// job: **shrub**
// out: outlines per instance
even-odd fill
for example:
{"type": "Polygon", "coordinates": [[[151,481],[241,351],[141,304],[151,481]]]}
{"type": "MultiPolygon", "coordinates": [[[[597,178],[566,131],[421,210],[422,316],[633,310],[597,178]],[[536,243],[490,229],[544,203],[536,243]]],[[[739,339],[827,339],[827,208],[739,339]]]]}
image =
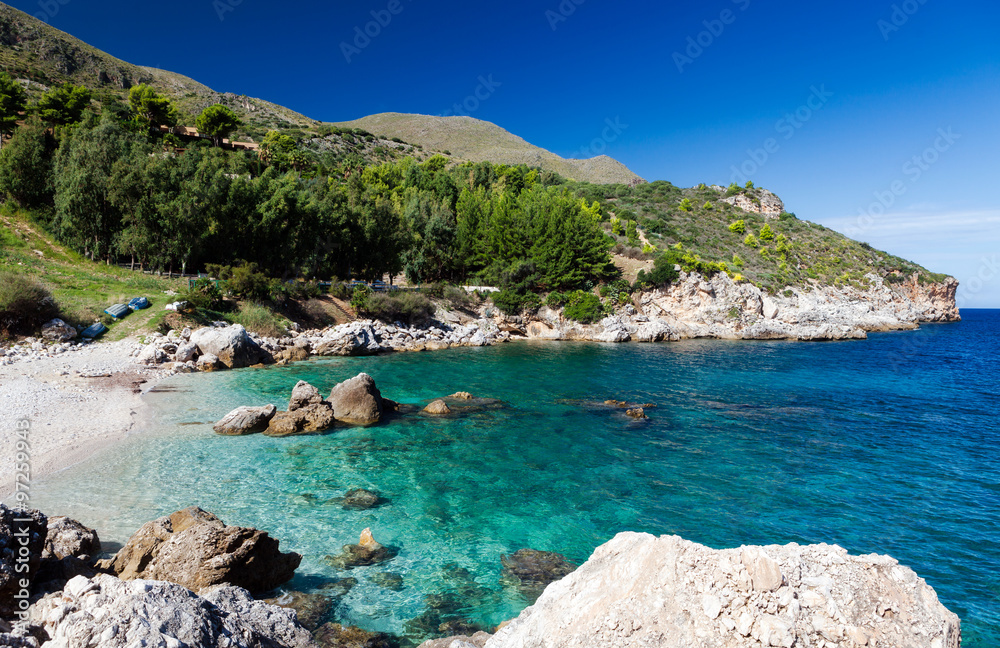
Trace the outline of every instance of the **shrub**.
{"type": "Polygon", "coordinates": [[[630,284],[624,280],[620,279],[613,282],[607,286],[608,290],[608,296],[613,304],[623,305],[628,302],[632,292],[630,284]]]}
{"type": "Polygon", "coordinates": [[[706,201],[703,206],[703,209],[708,210],[714,210],[714,207],[711,201],[706,201]]]}
{"type": "Polygon", "coordinates": [[[744,234],[746,230],[746,226],[745,221],[741,219],[734,222],[729,225],[729,231],[739,234],[744,234]]]}
{"type": "Polygon", "coordinates": [[[744,244],[752,248],[756,248],[759,247],[759,242],[754,234],[749,233],[744,240],[744,244]]]}
{"type": "Polygon", "coordinates": [[[228,274],[226,281],[226,291],[237,298],[260,302],[269,300],[274,297],[275,292],[280,292],[280,287],[277,291],[273,285],[274,281],[258,270],[257,263],[244,263],[243,265],[230,268],[228,272],[220,272],[220,278],[228,274]]]}
{"type": "Polygon", "coordinates": [[[649,283],[656,286],[661,286],[669,284],[675,281],[679,278],[679,273],[675,267],[675,254],[669,253],[665,253],[656,259],[653,270],[644,275],[644,280],[649,283]]]}
{"type": "Polygon", "coordinates": [[[560,308],[567,303],[568,299],[567,295],[557,291],[553,291],[546,297],[546,305],[554,309],[560,308]]]}
{"type": "Polygon", "coordinates": [[[783,234],[779,234],[775,240],[776,250],[780,253],[787,253],[790,249],[790,244],[788,238],[783,234]]]}
{"type": "Polygon", "coordinates": [[[463,309],[469,309],[473,307],[477,304],[477,299],[462,287],[452,286],[444,286],[442,297],[452,308],[463,309]]]}
{"type": "Polygon", "coordinates": [[[293,281],[282,285],[281,287],[285,295],[290,298],[298,300],[306,300],[315,298],[320,295],[320,290],[318,282],[314,280],[308,281],[293,281]]]}
{"type": "Polygon", "coordinates": [[[732,260],[733,267],[742,268],[744,265],[744,261],[739,255],[734,253],[732,260]]]}
{"type": "Polygon", "coordinates": [[[266,337],[281,337],[287,334],[287,329],[282,320],[266,307],[258,303],[250,302],[244,302],[240,306],[238,311],[232,316],[232,320],[244,326],[247,330],[266,337]]]}
{"type": "Polygon", "coordinates": [[[565,318],[585,323],[592,323],[603,318],[604,312],[600,299],[594,294],[582,291],[577,291],[572,294],[564,312],[565,318]]]}
{"type": "Polygon", "coordinates": [[[693,205],[689,198],[684,198],[679,205],[679,209],[685,212],[691,212],[693,209],[693,205]]]}
{"type": "Polygon", "coordinates": [[[182,295],[182,300],[187,301],[196,308],[203,310],[209,310],[220,311],[224,309],[225,304],[222,292],[214,280],[207,279],[200,279],[195,282],[194,286],[182,295]]]}
{"type": "Polygon", "coordinates": [[[0,334],[5,335],[34,333],[47,321],[58,315],[58,307],[48,290],[33,278],[15,272],[4,271],[0,273],[0,334]]]}
{"type": "Polygon", "coordinates": [[[369,295],[365,309],[366,315],[387,322],[401,321],[410,324],[424,321],[433,317],[436,310],[434,303],[426,296],[417,292],[404,292],[396,294],[373,293],[369,295]]]}
{"type": "Polygon", "coordinates": [[[508,315],[514,315],[518,314],[524,310],[540,305],[541,301],[539,297],[533,293],[521,292],[512,288],[506,288],[498,292],[493,293],[491,297],[494,304],[504,313],[508,315]]]}
{"type": "Polygon", "coordinates": [[[355,287],[350,300],[351,307],[358,313],[367,312],[369,305],[369,301],[373,293],[369,287],[360,285],[355,287]]]}
{"type": "Polygon", "coordinates": [[[766,242],[773,240],[775,238],[775,234],[769,224],[765,224],[760,231],[759,237],[761,241],[766,242]]]}

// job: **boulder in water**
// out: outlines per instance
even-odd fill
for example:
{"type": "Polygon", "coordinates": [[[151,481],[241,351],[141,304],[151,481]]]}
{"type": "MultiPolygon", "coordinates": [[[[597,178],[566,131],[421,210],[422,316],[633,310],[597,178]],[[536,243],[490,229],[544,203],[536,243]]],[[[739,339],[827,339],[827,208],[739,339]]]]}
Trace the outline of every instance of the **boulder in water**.
{"type": "Polygon", "coordinates": [[[398,648],[399,644],[397,638],[392,635],[385,633],[366,631],[354,626],[345,626],[335,623],[326,623],[314,633],[314,639],[320,648],[398,648]]]}
{"type": "Polygon", "coordinates": [[[396,553],[374,540],[370,528],[366,528],[362,533],[358,544],[344,545],[342,554],[335,556],[326,556],[326,563],[341,569],[350,569],[355,567],[372,565],[381,563],[390,560],[396,553]]]}
{"type": "Polygon", "coordinates": [[[309,405],[318,404],[323,400],[317,388],[305,381],[299,381],[293,388],[289,403],[288,411],[294,411],[305,407],[309,405]]]}
{"type": "Polygon", "coordinates": [[[329,402],[321,401],[317,403],[301,407],[293,411],[279,412],[274,415],[264,433],[265,435],[278,437],[323,432],[335,426],[334,412],[329,402]]]}
{"type": "Polygon", "coordinates": [[[298,591],[281,592],[278,596],[262,601],[268,604],[296,611],[298,621],[302,626],[311,631],[315,630],[321,625],[333,606],[333,601],[330,597],[319,594],[311,594],[298,591]]]}
{"type": "Polygon", "coordinates": [[[452,411],[444,400],[439,399],[430,403],[423,411],[428,414],[436,416],[443,416],[451,414],[452,411]]]}
{"type": "Polygon", "coordinates": [[[559,553],[529,549],[521,549],[509,556],[501,556],[501,562],[503,566],[505,575],[515,578],[520,584],[533,588],[543,588],[550,583],[560,579],[572,572],[577,567],[559,553]]]}
{"type": "Polygon", "coordinates": [[[362,373],[355,377],[340,383],[334,387],[328,399],[332,405],[336,420],[352,425],[366,426],[378,423],[382,415],[382,397],[373,379],[367,373],[362,373]]]}
{"type": "Polygon", "coordinates": [[[276,413],[276,407],[272,404],[259,407],[240,407],[230,412],[213,426],[213,430],[220,435],[245,435],[262,432],[267,428],[269,423],[276,413]]]}
{"type": "Polygon", "coordinates": [[[364,489],[352,489],[347,492],[341,501],[342,507],[346,509],[363,510],[374,508],[378,506],[382,501],[378,493],[364,489]]]}

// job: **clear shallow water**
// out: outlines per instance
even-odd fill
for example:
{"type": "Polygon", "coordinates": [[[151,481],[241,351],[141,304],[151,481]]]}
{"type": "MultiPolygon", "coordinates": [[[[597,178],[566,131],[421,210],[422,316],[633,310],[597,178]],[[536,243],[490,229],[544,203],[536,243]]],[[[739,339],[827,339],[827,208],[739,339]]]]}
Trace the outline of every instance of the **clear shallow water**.
{"type": "Polygon", "coordinates": [[[745,544],[838,543],[855,553],[886,553],[913,567],[963,620],[964,646],[981,647],[1000,645],[1000,311],[968,311],[962,324],[927,326],[917,332],[873,335],[867,342],[818,343],[696,341],[658,345],[528,344],[360,359],[331,359],[262,370],[176,377],[165,385],[177,391],[149,395],[155,414],[149,431],[91,461],[35,484],[32,504],[51,514],[68,514],[100,530],[103,539],[122,541],[149,519],[196,503],[230,523],[262,528],[305,557],[291,588],[311,590],[348,575],[359,582],[333,611],[335,619],[377,630],[420,634],[408,621],[427,611],[427,595],[445,594],[460,602],[430,620],[465,618],[492,625],[518,613],[530,600],[500,581],[500,555],[524,547],[562,552],[577,563],[620,530],[674,534],[718,548],[745,544]],[[285,439],[217,437],[210,424],[238,405],[272,402],[283,408],[296,380],[307,379],[326,393],[335,383],[363,371],[372,374],[386,397],[415,404],[461,390],[504,400],[510,407],[455,419],[406,418],[377,428],[336,430],[328,435],[285,439]],[[388,564],[339,573],[323,561],[370,526],[379,541],[400,551],[388,564]],[[378,490],[390,503],[370,511],[346,511],[330,500],[357,486],[378,490]],[[611,398],[657,404],[648,423],[637,424],[592,403],[611,398]],[[371,579],[386,570],[403,575],[403,590],[389,591],[371,579]]]}

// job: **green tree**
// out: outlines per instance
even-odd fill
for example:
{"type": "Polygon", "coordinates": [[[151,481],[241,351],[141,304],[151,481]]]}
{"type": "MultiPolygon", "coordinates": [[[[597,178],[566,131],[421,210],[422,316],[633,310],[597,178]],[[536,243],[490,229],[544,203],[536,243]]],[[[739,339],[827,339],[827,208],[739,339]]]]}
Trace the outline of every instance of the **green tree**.
{"type": "Polygon", "coordinates": [[[143,84],[130,88],[129,93],[129,104],[133,114],[138,119],[144,121],[155,127],[162,125],[172,126],[176,124],[178,119],[177,110],[169,99],[157,93],[151,86],[143,84]]]}
{"type": "Polygon", "coordinates": [[[77,86],[67,82],[61,86],[52,88],[41,97],[35,107],[35,111],[42,120],[53,125],[64,125],[76,123],[82,119],[83,111],[90,105],[92,96],[90,90],[81,86],[77,86]]]}
{"type": "Polygon", "coordinates": [[[769,224],[765,224],[760,231],[759,235],[759,239],[764,242],[770,241],[774,239],[775,235],[770,225],[769,224]]]}
{"type": "Polygon", "coordinates": [[[5,72],[0,72],[0,134],[8,134],[12,132],[21,113],[25,110],[26,102],[26,94],[23,87],[5,72]]]}
{"type": "Polygon", "coordinates": [[[227,137],[235,130],[241,126],[242,122],[234,111],[220,104],[215,104],[204,109],[195,121],[199,133],[210,135],[216,147],[220,146],[223,139],[227,137]]]}
{"type": "Polygon", "coordinates": [[[746,230],[746,226],[745,221],[741,219],[733,222],[729,226],[729,231],[739,234],[744,234],[746,230]]]}
{"type": "Polygon", "coordinates": [[[0,151],[0,193],[11,197],[22,207],[34,208],[51,201],[53,187],[51,141],[44,125],[34,118],[24,127],[15,132],[9,144],[0,151]]]}

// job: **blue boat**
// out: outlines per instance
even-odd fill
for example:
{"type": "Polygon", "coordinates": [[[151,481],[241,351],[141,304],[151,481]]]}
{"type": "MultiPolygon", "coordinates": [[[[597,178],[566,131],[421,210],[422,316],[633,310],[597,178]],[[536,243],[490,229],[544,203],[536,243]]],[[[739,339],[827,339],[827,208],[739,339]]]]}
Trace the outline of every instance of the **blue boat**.
{"type": "Polygon", "coordinates": [[[124,304],[116,304],[107,308],[104,312],[109,315],[115,319],[119,319],[125,316],[131,312],[128,306],[124,304]]]}
{"type": "Polygon", "coordinates": [[[97,322],[83,330],[81,333],[81,337],[92,339],[98,337],[107,331],[107,327],[101,322],[97,322]]]}
{"type": "Polygon", "coordinates": [[[128,302],[128,308],[134,311],[148,308],[149,304],[148,299],[144,297],[136,297],[128,302]]]}

